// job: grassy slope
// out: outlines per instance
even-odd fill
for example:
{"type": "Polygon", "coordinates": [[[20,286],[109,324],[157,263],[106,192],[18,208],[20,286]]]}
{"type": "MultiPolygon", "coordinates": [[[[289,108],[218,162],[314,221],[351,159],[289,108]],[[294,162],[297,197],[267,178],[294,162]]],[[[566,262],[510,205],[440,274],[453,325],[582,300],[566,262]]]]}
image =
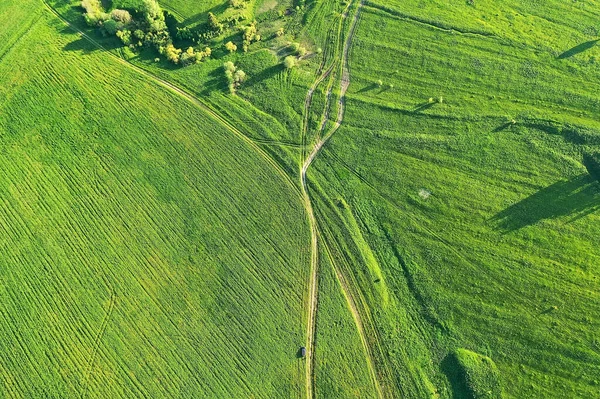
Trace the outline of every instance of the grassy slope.
{"type": "MultiPolygon", "coordinates": [[[[573,45],[565,42],[552,51],[541,51],[546,37],[519,44],[508,26],[495,26],[497,36],[508,31],[505,37],[494,38],[446,31],[433,26],[368,7],[360,24],[352,58],[352,80],[345,123],[315,165],[310,179],[324,198],[317,206],[330,229],[328,240],[346,243],[346,254],[354,254],[354,273],[361,291],[368,301],[399,382],[405,396],[422,397],[428,388],[427,378],[443,397],[450,396],[451,388],[439,367],[448,352],[462,346],[491,357],[498,365],[505,394],[509,397],[591,397],[597,393],[600,350],[595,334],[600,316],[597,237],[600,219],[593,211],[600,207],[600,189],[582,166],[582,152],[594,149],[595,135],[577,145],[555,128],[565,122],[592,129],[598,128],[596,47],[567,59],[558,57],[573,45]],[[363,255],[373,250],[384,277],[379,282],[363,255]],[[357,236],[348,220],[356,219],[369,248],[357,236]],[[344,216],[334,204],[342,198],[353,216],[344,216]],[[405,308],[410,316],[409,323],[393,323],[405,308]],[[377,78],[394,85],[394,89],[374,87],[377,78]],[[428,105],[427,98],[444,96],[443,104],[428,105]],[[433,193],[427,200],[419,195],[421,188],[433,193]],[[409,347],[415,352],[403,359],[401,352],[409,347]]],[[[597,14],[597,7],[589,5],[569,10],[585,21],[597,14]]],[[[459,23],[448,11],[436,18],[436,24],[473,28],[459,23]]],[[[571,31],[570,18],[557,19],[547,33],[571,31]]],[[[423,17],[428,13],[403,1],[404,12],[423,17]]],[[[576,41],[589,41],[581,31],[576,41]]]]}
{"type": "MultiPolygon", "coordinates": [[[[1,89],[0,144],[1,191],[0,222],[5,228],[0,235],[1,322],[2,326],[0,372],[4,392],[11,396],[40,397],[73,397],[87,389],[89,397],[175,396],[222,397],[297,395],[303,388],[303,371],[295,360],[296,348],[303,343],[303,308],[307,239],[304,213],[294,191],[283,182],[258,155],[196,108],[93,49],[47,13],[0,63],[1,89]]],[[[32,3],[30,10],[37,13],[41,4],[32,3]]],[[[6,0],[1,7],[13,7],[6,0]]]]}

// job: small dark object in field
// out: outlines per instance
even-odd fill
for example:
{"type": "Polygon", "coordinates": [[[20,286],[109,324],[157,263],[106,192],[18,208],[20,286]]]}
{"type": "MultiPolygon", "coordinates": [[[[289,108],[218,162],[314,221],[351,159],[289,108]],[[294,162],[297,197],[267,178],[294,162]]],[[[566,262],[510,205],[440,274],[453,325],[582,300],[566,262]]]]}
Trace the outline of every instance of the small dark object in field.
{"type": "Polygon", "coordinates": [[[298,354],[299,352],[299,357],[304,358],[306,357],[306,347],[300,347],[299,351],[298,354]]]}

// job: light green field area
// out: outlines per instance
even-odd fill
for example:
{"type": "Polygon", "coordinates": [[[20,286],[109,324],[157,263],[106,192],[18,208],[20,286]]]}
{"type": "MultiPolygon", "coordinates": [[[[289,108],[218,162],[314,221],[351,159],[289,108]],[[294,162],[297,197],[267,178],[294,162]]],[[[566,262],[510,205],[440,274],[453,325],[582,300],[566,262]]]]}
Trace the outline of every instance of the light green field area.
{"type": "MultiPolygon", "coordinates": [[[[444,398],[451,399],[596,398],[600,389],[600,119],[600,4],[596,1],[494,1],[314,0],[249,2],[247,10],[262,37],[242,51],[242,31],[250,21],[226,28],[197,46],[211,46],[211,55],[188,67],[175,66],[150,45],[129,47],[85,24],[78,0],[0,1],[0,311],[0,392],[11,398],[131,397],[172,398],[444,398]],[[232,95],[223,66],[229,60],[248,75],[232,95]],[[286,70],[282,60],[293,54],[296,66],[286,70]],[[223,45],[231,40],[239,49],[230,53],[223,45]],[[85,30],[88,39],[74,34],[73,28],[85,30]],[[52,10],[73,26],[68,28],[52,10]]],[[[166,0],[160,4],[186,25],[202,27],[210,10],[224,22],[229,1],[166,0]]],[[[195,42],[182,39],[174,43],[184,49],[195,42]]]]}
{"type": "Polygon", "coordinates": [[[9,397],[199,397],[270,397],[299,395],[304,388],[302,363],[296,357],[297,348],[303,343],[304,320],[303,307],[308,239],[305,215],[296,191],[253,149],[193,105],[103,54],[75,35],[65,32],[63,25],[47,12],[1,62],[0,164],[3,172],[0,181],[0,254],[1,337],[0,390],[9,397]]]}

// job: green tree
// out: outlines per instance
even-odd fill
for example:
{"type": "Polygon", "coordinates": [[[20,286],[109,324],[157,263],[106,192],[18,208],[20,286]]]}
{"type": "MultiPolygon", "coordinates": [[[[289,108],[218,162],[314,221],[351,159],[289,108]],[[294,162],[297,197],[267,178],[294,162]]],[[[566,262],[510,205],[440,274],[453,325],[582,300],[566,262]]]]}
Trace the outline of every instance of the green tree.
{"type": "Polygon", "coordinates": [[[296,65],[296,58],[293,56],[287,56],[284,60],[284,65],[286,69],[291,69],[295,67],[296,65]]]}
{"type": "Polygon", "coordinates": [[[114,35],[116,34],[118,29],[118,25],[117,21],[110,19],[103,23],[103,27],[106,32],[110,35],[114,35]]]}
{"type": "Polygon", "coordinates": [[[232,42],[230,41],[225,44],[225,48],[231,53],[237,51],[237,46],[232,42]]]}
{"type": "Polygon", "coordinates": [[[220,23],[216,16],[211,12],[209,12],[208,17],[208,21],[210,28],[214,31],[220,32],[224,30],[224,27],[222,23],[220,23]]]}

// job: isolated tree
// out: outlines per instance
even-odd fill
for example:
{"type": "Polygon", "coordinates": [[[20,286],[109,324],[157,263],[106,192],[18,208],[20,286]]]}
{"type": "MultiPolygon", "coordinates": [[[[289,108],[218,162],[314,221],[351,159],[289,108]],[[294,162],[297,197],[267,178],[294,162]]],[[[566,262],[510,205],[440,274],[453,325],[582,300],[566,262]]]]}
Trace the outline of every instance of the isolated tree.
{"type": "Polygon", "coordinates": [[[231,41],[230,41],[225,44],[225,48],[231,53],[237,51],[237,46],[231,41]]]}
{"type": "Polygon", "coordinates": [[[295,67],[296,65],[296,58],[293,56],[287,56],[284,60],[284,65],[286,69],[291,69],[295,67]]]}
{"type": "Polygon", "coordinates": [[[246,73],[243,70],[239,69],[234,73],[234,82],[239,85],[245,81],[247,77],[246,73]]]}

